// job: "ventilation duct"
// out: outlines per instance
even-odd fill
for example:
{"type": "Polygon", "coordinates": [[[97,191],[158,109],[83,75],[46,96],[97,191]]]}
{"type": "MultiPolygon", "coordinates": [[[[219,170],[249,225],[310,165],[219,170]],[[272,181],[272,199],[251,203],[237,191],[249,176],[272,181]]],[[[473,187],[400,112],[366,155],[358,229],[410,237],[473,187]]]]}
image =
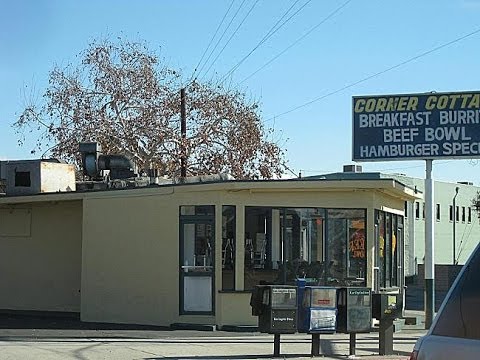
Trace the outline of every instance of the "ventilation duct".
{"type": "Polygon", "coordinates": [[[82,159],[83,173],[93,179],[100,179],[103,177],[102,171],[107,170],[111,171],[109,175],[111,179],[123,179],[133,177],[135,176],[133,169],[134,169],[134,165],[132,161],[124,155],[105,155],[101,153],[101,145],[95,142],[89,142],[87,143],[80,143],[79,149],[82,159]]]}

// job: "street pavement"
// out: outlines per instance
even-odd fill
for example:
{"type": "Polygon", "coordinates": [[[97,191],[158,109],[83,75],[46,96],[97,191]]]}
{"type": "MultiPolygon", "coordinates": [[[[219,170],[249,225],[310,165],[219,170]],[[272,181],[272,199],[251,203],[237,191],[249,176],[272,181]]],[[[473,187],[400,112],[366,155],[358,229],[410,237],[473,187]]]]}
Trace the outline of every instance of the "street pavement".
{"type": "MultiPolygon", "coordinates": [[[[250,332],[242,333],[215,331],[172,330],[165,328],[121,325],[80,323],[66,319],[45,320],[25,318],[21,321],[14,317],[2,315],[0,319],[0,359],[20,359],[51,360],[63,359],[89,360],[103,359],[107,360],[128,359],[148,360],[163,359],[195,360],[212,359],[273,359],[273,335],[250,332]]],[[[349,356],[349,335],[345,334],[321,335],[320,350],[322,359],[346,359],[350,358],[371,359],[407,359],[417,339],[424,334],[425,330],[401,330],[394,334],[394,356],[378,356],[378,333],[357,334],[356,357],[349,356]]],[[[311,343],[311,336],[306,334],[281,335],[281,359],[310,359],[311,343]]]]}

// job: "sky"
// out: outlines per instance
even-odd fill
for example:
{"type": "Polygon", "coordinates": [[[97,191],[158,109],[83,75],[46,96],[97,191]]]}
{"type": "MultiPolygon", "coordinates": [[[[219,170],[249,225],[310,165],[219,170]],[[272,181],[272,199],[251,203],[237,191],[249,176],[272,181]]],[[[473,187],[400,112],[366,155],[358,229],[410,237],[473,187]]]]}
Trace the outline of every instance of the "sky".
{"type": "MultiPolygon", "coordinates": [[[[480,90],[479,58],[480,54],[480,0],[298,0],[203,0],[77,0],[0,0],[0,160],[29,159],[35,143],[32,136],[23,147],[18,145],[19,136],[11,126],[29,102],[41,103],[42,95],[48,84],[48,73],[55,65],[62,66],[78,61],[77,55],[95,39],[121,36],[130,40],[146,41],[151,50],[158,51],[168,65],[181,70],[187,80],[191,76],[206,50],[210,46],[196,74],[201,79],[223,79],[229,86],[239,88],[251,98],[260,100],[263,123],[275,130],[273,138],[285,149],[291,175],[301,173],[305,176],[341,171],[344,164],[352,164],[352,96],[364,95],[467,91],[480,90]],[[262,40],[291,7],[282,21],[290,19],[266,40],[262,40]],[[215,38],[214,34],[226,12],[226,17],[215,38]],[[218,46],[209,58],[209,54],[218,41],[218,46]]],[[[480,164],[478,160],[452,160],[433,161],[433,178],[442,181],[469,181],[479,186],[480,164]]],[[[391,161],[387,162],[362,162],[363,171],[380,171],[388,173],[399,173],[421,178],[425,177],[425,161],[391,161]]]]}

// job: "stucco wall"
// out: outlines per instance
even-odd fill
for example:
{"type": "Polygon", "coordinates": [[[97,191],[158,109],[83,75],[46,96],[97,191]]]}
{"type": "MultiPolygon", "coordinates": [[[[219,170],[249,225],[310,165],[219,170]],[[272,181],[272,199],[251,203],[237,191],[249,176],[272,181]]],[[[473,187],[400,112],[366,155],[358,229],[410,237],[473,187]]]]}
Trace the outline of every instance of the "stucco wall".
{"type": "Polygon", "coordinates": [[[81,236],[82,208],[80,200],[66,202],[51,202],[5,206],[0,207],[0,309],[19,310],[54,311],[80,312],[81,236]]]}
{"type": "MultiPolygon", "coordinates": [[[[371,216],[374,208],[384,206],[403,211],[403,201],[374,190],[344,190],[268,189],[227,189],[207,185],[203,186],[183,186],[98,193],[89,195],[84,199],[83,218],[81,317],[83,321],[93,321],[167,325],[180,322],[215,323],[219,325],[251,325],[254,321],[250,314],[248,302],[249,295],[244,293],[216,294],[216,316],[179,316],[179,205],[217,205],[216,244],[216,291],[221,287],[221,215],[221,205],[237,205],[237,212],[245,206],[314,207],[337,208],[369,208],[367,226],[368,264],[370,268],[373,251],[373,225],[371,216]],[[237,304],[236,311],[232,311],[232,304],[237,304]]],[[[243,226],[237,223],[236,290],[243,290],[243,226]]],[[[369,270],[369,286],[373,276],[369,270]]]]}
{"type": "Polygon", "coordinates": [[[82,264],[82,306],[81,319],[85,321],[96,321],[168,325],[178,318],[178,213],[170,195],[161,195],[162,191],[152,196],[132,196],[126,193],[124,197],[114,197],[108,196],[84,199],[84,210],[82,264]]]}

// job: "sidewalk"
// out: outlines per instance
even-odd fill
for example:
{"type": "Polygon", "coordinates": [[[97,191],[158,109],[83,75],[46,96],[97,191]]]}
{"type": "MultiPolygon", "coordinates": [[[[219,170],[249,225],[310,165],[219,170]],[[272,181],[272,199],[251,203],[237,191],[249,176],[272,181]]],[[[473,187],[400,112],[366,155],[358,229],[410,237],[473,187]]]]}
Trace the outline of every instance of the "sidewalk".
{"type": "MultiPolygon", "coordinates": [[[[251,333],[234,336],[220,332],[213,332],[205,333],[200,336],[195,332],[178,336],[175,331],[160,331],[155,338],[139,338],[135,336],[130,337],[126,335],[118,337],[91,337],[79,338],[74,336],[56,337],[0,337],[0,359],[34,359],[38,360],[75,359],[87,360],[92,359],[144,359],[148,360],[161,359],[269,359],[273,358],[273,335],[251,333]]],[[[416,341],[425,332],[413,331],[407,331],[394,334],[394,356],[378,356],[378,334],[374,333],[357,335],[356,358],[367,359],[407,359],[416,341]]],[[[281,358],[296,359],[310,359],[311,336],[303,334],[281,336],[281,358]]],[[[349,359],[349,336],[345,334],[321,335],[321,355],[323,359],[349,359]]]]}
{"type": "MultiPolygon", "coordinates": [[[[173,330],[166,328],[148,326],[83,323],[72,319],[19,317],[0,315],[0,360],[32,359],[37,360],[93,360],[100,359],[111,360],[134,359],[139,360],[176,359],[180,360],[229,359],[273,359],[273,335],[263,334],[255,332],[241,333],[218,331],[173,330]]],[[[420,329],[409,329],[394,334],[394,351],[396,355],[390,356],[378,356],[378,333],[357,334],[356,358],[376,360],[378,359],[407,360],[417,339],[427,331],[420,329]]],[[[311,336],[307,334],[281,335],[281,359],[311,359],[311,336]]],[[[320,351],[322,359],[349,359],[349,334],[344,334],[320,335],[320,351]]]]}

